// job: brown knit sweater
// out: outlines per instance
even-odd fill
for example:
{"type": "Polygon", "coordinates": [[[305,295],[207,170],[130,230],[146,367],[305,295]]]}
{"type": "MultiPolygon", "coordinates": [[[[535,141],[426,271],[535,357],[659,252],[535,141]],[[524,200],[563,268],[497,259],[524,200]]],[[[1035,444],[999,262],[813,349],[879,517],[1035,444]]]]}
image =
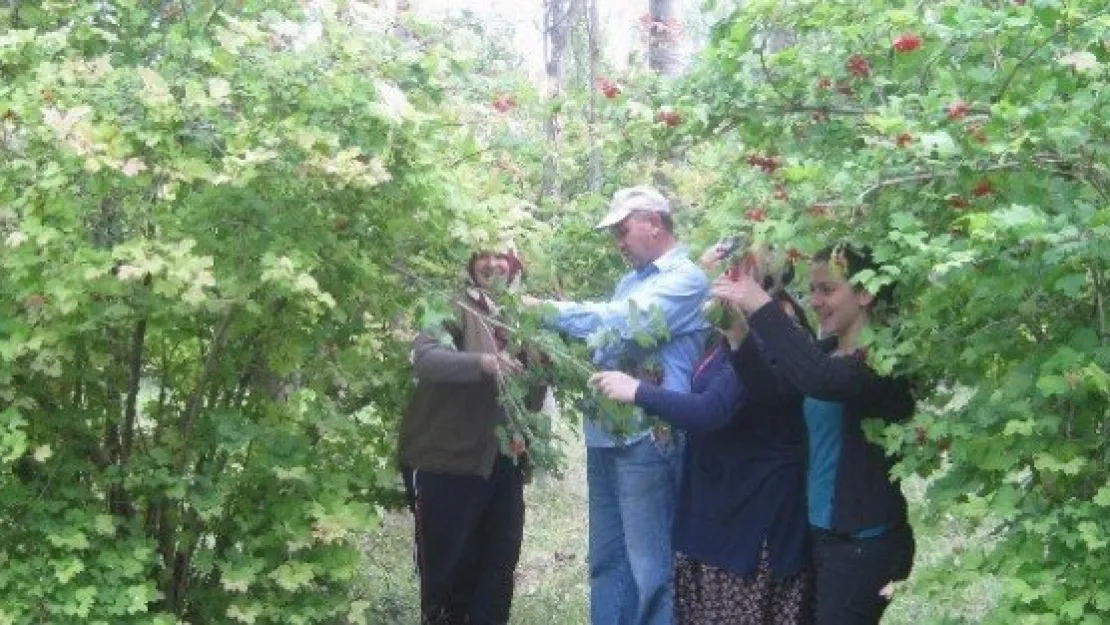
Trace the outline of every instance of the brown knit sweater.
{"type": "MultiPolygon", "coordinates": [[[[415,340],[413,364],[418,383],[400,426],[399,455],[401,463],[409,469],[452,474],[489,476],[499,450],[494,428],[506,421],[505,409],[498,403],[497,382],[482,371],[479,362],[480,354],[498,351],[494,328],[477,314],[456,306],[456,320],[445,327],[454,345],[444,346],[429,332],[421,332],[415,340]]],[[[526,406],[529,410],[539,410],[546,392],[546,385],[531,389],[526,406]]],[[[468,298],[466,302],[476,309],[481,307],[468,298]]]]}

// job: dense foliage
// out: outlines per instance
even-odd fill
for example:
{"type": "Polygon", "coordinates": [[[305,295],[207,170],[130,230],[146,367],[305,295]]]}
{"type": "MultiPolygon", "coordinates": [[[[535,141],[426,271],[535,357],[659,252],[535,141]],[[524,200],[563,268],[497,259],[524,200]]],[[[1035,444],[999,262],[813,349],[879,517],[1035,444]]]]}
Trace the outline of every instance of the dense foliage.
{"type": "Polygon", "coordinates": [[[809,254],[828,242],[847,240],[873,247],[883,269],[861,277],[868,286],[896,283],[896,306],[870,352],[877,367],[910,371],[920,380],[926,405],[912,424],[878,432],[890,449],[905,453],[899,472],[933,477],[927,492],[927,523],[963,518],[985,537],[924,578],[922,588],[943,601],[953,587],[990,574],[1000,581],[1002,593],[990,622],[1102,623],[1110,612],[1110,593],[1105,582],[1110,549],[1105,520],[1110,510],[1110,359],[1107,270],[1110,251],[1110,15],[1104,2],[1051,0],[911,3],[800,0],[748,2],[717,29],[714,44],[691,79],[679,108],[687,121],[684,130],[723,165],[721,178],[708,194],[707,221],[754,231],[757,237],[809,254]]]}
{"type": "MultiPolygon", "coordinates": [[[[884,266],[865,283],[897,282],[896,303],[870,352],[878,367],[910,371],[920,382],[924,407],[912,424],[874,432],[904,456],[899,472],[929,476],[925,524],[965,523],[980,540],[934,571],[918,571],[914,591],[944,602],[952,588],[988,576],[1001,581],[994,622],[1100,622],[1110,611],[1106,587],[1110,385],[1107,317],[1110,195],[1110,12],[1097,0],[949,1],[926,3],[750,0],[716,28],[713,43],[686,80],[669,85],[637,66],[573,86],[550,102],[532,86],[501,31],[466,16],[435,24],[378,15],[369,3],[320,3],[309,13],[280,1],[114,2],[14,2],[0,12],[0,282],[0,623],[358,622],[366,608],[348,592],[359,563],[357,539],[396,495],[391,459],[395,425],[410,388],[409,341],[419,324],[441,318],[458,291],[462,262],[474,247],[521,249],[533,292],[569,298],[603,297],[623,265],[605,236],[592,230],[612,190],[650,181],[674,192],[683,238],[697,247],[742,230],[799,258],[836,238],[869,244],[884,266]],[[542,197],[541,166],[554,150],[559,166],[559,197],[542,197]],[[596,146],[605,173],[601,191],[591,191],[587,154],[596,146]],[[542,121],[554,112],[564,135],[556,147],[546,141],[542,121]]],[[[566,345],[505,297],[515,344],[545,350],[569,400],[590,370],[583,345],[566,345]]],[[[543,467],[558,469],[560,450],[548,416],[520,415],[543,467]]]]}
{"type": "Polygon", "coordinates": [[[0,623],[252,622],[308,623],[362,618],[363,608],[346,593],[359,564],[357,541],[396,486],[391,464],[395,422],[409,390],[408,353],[420,288],[406,277],[417,272],[439,285],[458,281],[466,248],[493,236],[467,160],[476,140],[448,100],[467,54],[428,41],[427,25],[395,32],[392,21],[345,12],[316,13],[311,21],[283,3],[147,3],[14,3],[0,35],[0,203],[3,228],[0,450],[0,623]]]}

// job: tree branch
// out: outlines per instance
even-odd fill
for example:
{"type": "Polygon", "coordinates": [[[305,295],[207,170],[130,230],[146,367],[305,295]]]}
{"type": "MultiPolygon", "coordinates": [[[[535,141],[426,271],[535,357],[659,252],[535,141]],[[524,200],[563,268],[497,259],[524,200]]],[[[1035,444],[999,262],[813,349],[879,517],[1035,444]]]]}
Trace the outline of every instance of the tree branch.
{"type": "MultiPolygon", "coordinates": [[[[884,189],[909,183],[920,183],[947,178],[955,177],[959,173],[952,171],[919,171],[882,180],[864,190],[857,198],[857,204],[867,203],[876,193],[884,189]]],[[[976,168],[977,172],[987,173],[997,171],[1016,170],[1024,167],[1050,164],[1059,166],[1071,164],[1067,160],[1051,155],[1038,155],[1031,163],[1026,161],[1005,163],[997,163],[976,168]]],[[[1057,170],[1051,170],[1055,173],[1062,173],[1057,170]]]]}
{"type": "MultiPolygon", "coordinates": [[[[518,328],[506,324],[471,306],[467,303],[457,298],[451,298],[450,302],[455,305],[478,318],[482,322],[515,335],[524,342],[529,343],[533,341],[522,334],[518,328]]],[[[591,375],[595,372],[578,362],[577,358],[572,355],[547,345],[542,345],[541,348],[564,359],[564,361],[570,363],[587,375],[591,375]]],[[[411,272],[405,267],[395,264],[393,268],[414,283],[426,288],[435,289],[427,281],[411,272]]]]}
{"type": "Polygon", "coordinates": [[[758,49],[758,55],[762,71],[767,82],[772,89],[784,102],[792,104],[795,101],[788,97],[779,87],[776,81],[772,75],[766,63],[765,52],[767,41],[763,40],[758,49]]]}
{"type": "Polygon", "coordinates": [[[1004,80],[996,95],[991,98],[991,103],[996,103],[1000,101],[1010,86],[1018,71],[1039,51],[1061,34],[1078,27],[1105,15],[1110,13],[1110,10],[1104,10],[1089,16],[1072,25],[1065,24],[1056,29],[1053,33],[1034,46],[1021,58],[1015,64],[1004,80]]]}
{"type": "Polygon", "coordinates": [[[188,449],[193,429],[203,403],[204,391],[217,366],[223,350],[231,324],[239,309],[238,304],[232,304],[221,320],[210,343],[203,368],[196,385],[189,399],[186,410],[181,422],[181,449],[176,464],[178,474],[184,468],[185,452],[188,449]]]}
{"type": "Polygon", "coordinates": [[[137,398],[139,393],[142,376],[142,366],[147,320],[144,316],[137,322],[133,331],[129,364],[129,378],[128,389],[125,402],[125,418],[119,463],[122,468],[128,466],[133,446],[137,411],[137,398]]]}
{"type": "Polygon", "coordinates": [[[1092,269],[1094,288],[1094,296],[1098,321],[1098,334],[1100,345],[1106,346],[1109,335],[1108,332],[1104,296],[1104,289],[1106,285],[1102,272],[1101,267],[1096,264],[1092,269]]]}

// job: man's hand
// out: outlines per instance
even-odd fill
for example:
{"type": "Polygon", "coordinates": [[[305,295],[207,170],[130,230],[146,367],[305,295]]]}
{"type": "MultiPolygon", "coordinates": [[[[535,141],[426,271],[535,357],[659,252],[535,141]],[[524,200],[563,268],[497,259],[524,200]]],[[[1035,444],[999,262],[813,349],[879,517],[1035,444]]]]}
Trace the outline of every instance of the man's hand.
{"type": "Polygon", "coordinates": [[[699,263],[705,272],[712,272],[716,270],[720,262],[728,252],[727,247],[721,244],[716,244],[706,249],[699,259],[699,263]]]}
{"type": "Polygon", "coordinates": [[[712,297],[719,299],[746,314],[751,314],[767,303],[771,301],[771,297],[754,281],[749,273],[745,272],[740,274],[735,281],[724,275],[713,282],[711,290],[712,297]]]}
{"type": "Polygon", "coordinates": [[[479,358],[479,363],[482,371],[491,376],[496,378],[510,375],[522,372],[524,368],[520,361],[513,357],[503,352],[497,353],[483,353],[479,358]]]}
{"type": "Polygon", "coordinates": [[[640,381],[624,373],[615,371],[606,371],[592,375],[589,382],[603,394],[616,401],[624,403],[633,403],[640,381]]]}

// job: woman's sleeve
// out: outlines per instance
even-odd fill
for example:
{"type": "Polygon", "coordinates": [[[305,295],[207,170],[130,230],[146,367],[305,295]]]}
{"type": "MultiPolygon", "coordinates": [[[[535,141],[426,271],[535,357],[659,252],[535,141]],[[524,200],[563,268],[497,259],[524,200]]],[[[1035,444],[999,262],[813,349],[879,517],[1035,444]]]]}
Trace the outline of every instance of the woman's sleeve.
{"type": "Polygon", "coordinates": [[[823,353],[809,335],[784,313],[775,302],[769,302],[749,317],[750,327],[764,344],[765,351],[773,359],[776,372],[801,393],[817,399],[840,402],[865,402],[870,406],[866,416],[875,416],[890,420],[899,420],[913,411],[913,400],[907,381],[903,378],[879,376],[863,359],[852,357],[836,357],[823,353]]]}
{"type": "Polygon", "coordinates": [[[726,365],[718,368],[702,392],[696,393],[673,391],[642,382],[636,391],[635,404],[650,413],[680,428],[693,432],[707,432],[719,429],[727,425],[743,404],[747,394],[732,367],[726,365]]]}

